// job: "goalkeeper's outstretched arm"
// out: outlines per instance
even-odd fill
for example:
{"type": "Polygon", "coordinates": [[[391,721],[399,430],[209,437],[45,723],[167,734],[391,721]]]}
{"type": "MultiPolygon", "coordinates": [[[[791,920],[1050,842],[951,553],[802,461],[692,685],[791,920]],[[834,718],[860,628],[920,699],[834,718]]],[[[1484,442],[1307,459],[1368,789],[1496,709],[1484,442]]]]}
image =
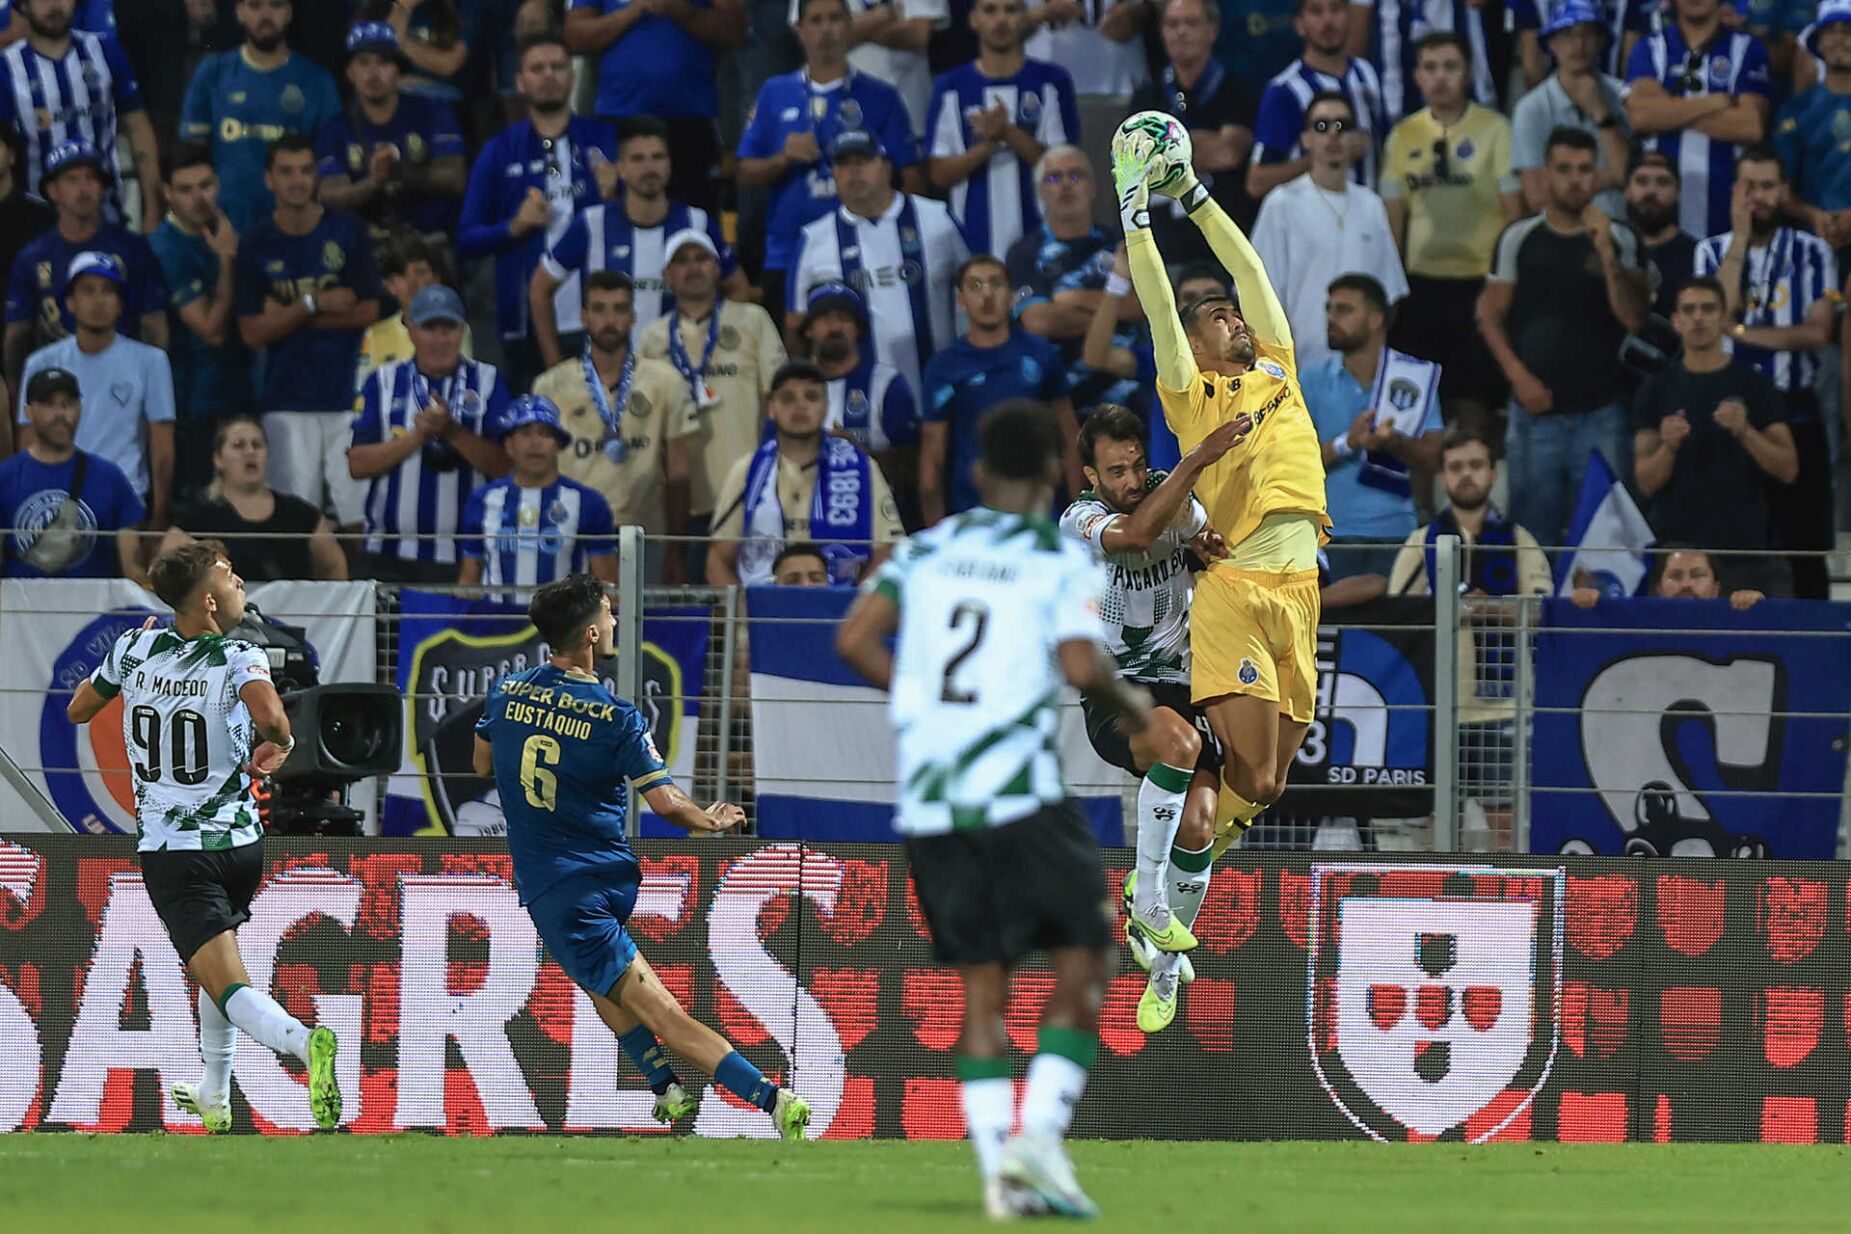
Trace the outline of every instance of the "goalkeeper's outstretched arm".
{"type": "Polygon", "coordinates": [[[1238,226],[1191,174],[1174,195],[1183,203],[1191,219],[1206,238],[1216,258],[1233,279],[1241,315],[1255,339],[1262,342],[1293,345],[1288,317],[1267,275],[1260,255],[1238,226]]]}
{"type": "Polygon", "coordinates": [[[1145,310],[1152,337],[1154,357],[1159,383],[1170,390],[1187,390],[1199,379],[1200,373],[1183,330],[1172,290],[1159,249],[1148,227],[1148,215],[1146,211],[1142,216],[1147,222],[1141,228],[1126,224],[1126,252],[1132,283],[1145,310]]]}

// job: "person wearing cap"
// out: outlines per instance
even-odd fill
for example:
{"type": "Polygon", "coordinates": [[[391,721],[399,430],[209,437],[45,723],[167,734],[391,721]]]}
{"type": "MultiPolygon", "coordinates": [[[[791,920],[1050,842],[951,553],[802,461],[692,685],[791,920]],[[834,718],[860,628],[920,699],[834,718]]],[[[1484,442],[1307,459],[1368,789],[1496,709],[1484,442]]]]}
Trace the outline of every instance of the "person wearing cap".
{"type": "Polygon", "coordinates": [[[1772,138],[1784,161],[1794,194],[1790,207],[1794,215],[1840,253],[1841,265],[1851,254],[1843,251],[1851,246],[1851,153],[1846,144],[1851,132],[1851,0],[1821,0],[1815,21],[1802,33],[1801,43],[1820,65],[1822,76],[1814,87],[1789,99],[1780,109],[1772,138]]]}
{"type": "Polygon", "coordinates": [[[56,225],[17,253],[9,278],[3,351],[9,389],[17,390],[19,375],[27,353],[69,335],[75,327],[65,302],[71,263],[80,252],[104,252],[115,256],[125,277],[122,334],[164,348],[167,342],[168,289],[152,249],[144,237],[106,219],[104,209],[108,177],[96,148],[74,141],[55,148],[47,162],[42,186],[56,213],[56,225]]]}
{"type": "Polygon", "coordinates": [[[596,490],[560,475],[559,458],[573,439],[562,425],[558,408],[542,395],[527,395],[513,401],[500,425],[500,443],[513,468],[508,474],[476,490],[468,500],[459,539],[461,558],[456,580],[459,586],[536,588],[586,570],[607,583],[617,582],[616,527],[610,506],[596,490]]]}
{"type": "Polygon", "coordinates": [[[305,55],[293,52],[285,40],[294,13],[290,0],[236,0],[235,17],[245,36],[241,46],[201,61],[187,89],[179,134],[182,140],[211,143],[222,184],[221,203],[236,229],[244,236],[273,209],[274,199],[267,185],[267,148],[285,135],[313,136],[342,110],[332,75],[305,55]]]}
{"type": "Polygon", "coordinates": [[[1678,164],[1682,173],[1680,225],[1694,236],[1710,236],[1729,230],[1735,163],[1745,147],[1765,139],[1772,109],[1773,84],[1766,48],[1756,36],[1722,22],[1723,0],[1671,0],[1672,19],[1634,46],[1627,65],[1625,107],[1633,131],[1641,137],[1643,148],[1662,151],[1678,164]]]}
{"type": "Polygon", "coordinates": [[[977,58],[938,77],[927,113],[927,176],[936,190],[949,191],[951,209],[973,250],[1001,255],[1023,234],[1040,224],[1040,210],[1031,172],[1049,146],[1080,141],[1079,114],[1073,79],[1063,66],[1028,57],[1022,48],[1029,29],[1024,0],[976,0],[967,19],[979,38],[977,58]]]}
{"type": "Polygon", "coordinates": [[[1556,0],[1539,35],[1553,62],[1553,71],[1516,103],[1511,116],[1510,164],[1521,180],[1524,202],[1530,214],[1544,210],[1548,197],[1545,149],[1549,135],[1559,127],[1578,128],[1594,136],[1598,144],[1596,201],[1610,217],[1621,217],[1625,205],[1621,193],[1628,164],[1631,127],[1622,99],[1624,84],[1601,69],[1601,53],[1609,35],[1601,7],[1593,0],[1556,0]]]}
{"type": "Polygon", "coordinates": [[[668,197],[671,157],[668,126],[648,116],[626,121],[619,133],[616,174],[621,190],[609,201],[584,208],[552,244],[531,278],[530,301],[535,338],[547,367],[555,366],[582,346],[578,282],[587,272],[608,269],[625,273],[635,288],[636,329],[638,333],[672,307],[663,274],[669,257],[665,242],[669,237],[690,229],[706,234],[720,259],[727,295],[741,298],[748,292],[745,277],[722,234],[719,215],[668,197]]]}
{"type": "Polygon", "coordinates": [[[1655,290],[1652,311],[1669,321],[1673,315],[1678,289],[1691,277],[1698,239],[1682,231],[1677,222],[1681,179],[1676,165],[1665,153],[1642,150],[1633,156],[1628,168],[1625,188],[1626,220],[1640,236],[1644,253],[1657,275],[1651,284],[1655,290]]]}
{"type": "Polygon", "coordinates": [[[360,335],[379,318],[381,287],[365,226],[357,217],[323,207],[316,199],[318,173],[313,144],[307,136],[292,133],[270,146],[266,181],[275,202],[274,212],[246,232],[236,260],[235,303],[240,335],[246,347],[266,352],[259,404],[271,443],[270,482],[275,488],[332,511],[339,526],[357,526],[361,520],[361,489],[349,472],[347,451],[353,402],[352,377],[360,335]]]}
{"type": "MultiPolygon", "coordinates": [[[[442,281],[438,273],[441,256],[427,241],[418,237],[401,237],[378,250],[384,289],[401,310],[378,321],[362,335],[354,382],[356,392],[363,387],[368,376],[384,364],[408,360],[413,354],[407,313],[418,292],[442,281]]],[[[462,356],[474,358],[473,329],[465,326],[462,342],[462,356]]]]}
{"type": "MultiPolygon", "coordinates": [[[[74,375],[85,393],[83,417],[77,428],[77,446],[115,463],[146,502],[152,526],[164,528],[173,473],[175,409],[173,379],[166,352],[121,335],[116,327],[123,310],[124,273],[114,255],[94,250],[79,254],[71,263],[65,298],[77,327],[71,336],[38,350],[27,359],[23,372],[26,385],[40,371],[55,368],[74,375]]],[[[30,444],[30,424],[22,398],[19,416],[24,444],[30,444]]]]}
{"type": "Polygon", "coordinates": [[[645,570],[651,582],[679,581],[691,576],[683,566],[684,554],[659,537],[691,535],[691,480],[702,424],[688,384],[664,361],[642,358],[632,344],[635,292],[627,276],[616,270],[594,271],[584,279],[585,346],[581,354],[546,371],[534,382],[534,392],[552,401],[571,440],[560,464],[565,474],[605,495],[619,525],[640,525],[647,536],[645,570]]]}
{"type": "Polygon", "coordinates": [[[953,279],[958,267],[971,251],[945,203],[894,189],[893,166],[876,134],[851,128],[838,134],[830,147],[839,206],[804,227],[787,289],[785,326],[787,342],[796,340],[811,289],[825,282],[847,282],[861,294],[873,326],[873,355],[900,371],[917,391],[926,359],[955,338],[953,279]]]}
{"type": "MultiPolygon", "coordinates": [[[[664,272],[672,305],[667,314],[644,327],[638,347],[642,356],[671,365],[693,402],[702,429],[692,460],[689,534],[704,535],[713,512],[717,487],[733,464],[759,446],[765,421],[763,406],[772,376],[788,359],[782,336],[768,313],[758,304],[719,298],[720,258],[710,237],[704,232],[687,228],[669,237],[664,246],[669,260],[664,272]]],[[[688,563],[698,577],[699,558],[688,563]]]]}
{"type": "Polygon", "coordinates": [[[821,546],[829,563],[832,584],[852,585],[884,561],[903,534],[896,503],[883,476],[866,453],[848,439],[826,433],[827,383],[820,370],[808,361],[792,360],[775,373],[767,406],[775,432],[752,453],[738,460],[722,483],[706,561],[706,582],[714,586],[769,584],[774,563],[786,544],[806,540],[821,546]]]}
{"type": "Polygon", "coordinates": [[[212,445],[220,418],[250,409],[254,390],[248,354],[235,328],[233,313],[235,260],[240,238],[218,205],[219,182],[209,148],[199,143],[181,143],[170,152],[165,171],[165,193],[170,213],[149,239],[171,291],[170,350],[177,406],[175,492],[183,498],[194,495],[211,481],[212,445]]]}
{"type": "MultiPolygon", "coordinates": [[[[1117,237],[1094,223],[1096,183],[1092,162],[1078,145],[1064,144],[1050,147],[1036,166],[1034,178],[1042,206],[1043,223],[1016,241],[1004,259],[1014,291],[1014,312],[1022,329],[1051,341],[1061,350],[1075,406],[1090,407],[1099,402],[1130,402],[1138,393],[1132,383],[1083,364],[1083,341],[1112,270],[1117,237]]],[[[1139,316],[1136,300],[1123,301],[1124,346],[1133,341],[1139,316]]]]}
{"type": "Polygon", "coordinates": [[[23,393],[24,417],[34,430],[26,447],[0,463],[0,526],[9,529],[0,545],[0,575],[7,577],[123,577],[147,585],[140,561],[139,528],[147,509],[132,483],[111,460],[78,448],[76,438],[83,411],[79,380],[66,369],[47,367],[35,372],[23,393]],[[114,536],[114,554],[96,544],[100,535],[114,536]]]}
{"type": "Polygon", "coordinates": [[[866,128],[879,134],[897,169],[912,177],[911,190],[924,190],[914,123],[922,125],[931,79],[925,74],[916,116],[911,114],[893,84],[850,64],[855,55],[869,50],[888,51],[870,42],[850,53],[851,19],[849,0],[796,0],[793,26],[805,52],[803,69],[769,79],[759,92],[737,151],[737,172],[742,188],[769,190],[770,202],[766,220],[762,285],[769,306],[784,303],[784,289],[803,227],[835,207],[836,194],[827,151],[836,134],[845,128],[866,128]]]}
{"type": "Polygon", "coordinates": [[[494,366],[463,356],[465,306],[457,292],[439,283],[418,292],[405,310],[413,352],[411,359],[380,365],[363,383],[351,425],[347,464],[352,480],[368,482],[365,501],[364,575],[406,582],[447,582],[454,578],[458,559],[455,539],[469,495],[486,480],[506,472],[507,460],[497,444],[498,426],[511,401],[506,381],[494,366]]]}
{"type": "Polygon", "coordinates": [[[595,113],[613,124],[645,115],[665,118],[677,153],[677,169],[670,189],[675,197],[709,211],[719,208],[712,177],[722,153],[715,121],[718,102],[717,53],[744,48],[747,37],[746,14],[741,0],[673,0],[637,5],[628,0],[568,0],[564,29],[567,44],[575,54],[600,58],[595,113]]]}
{"type": "Polygon", "coordinates": [[[392,26],[381,21],[356,24],[347,38],[347,78],[353,89],[354,106],[323,125],[318,136],[322,202],[329,207],[358,213],[374,226],[376,240],[396,227],[422,234],[454,234],[468,171],[460,126],[448,103],[407,92],[401,86],[406,59],[392,26]]]}
{"type": "MultiPolygon", "coordinates": [[[[577,212],[607,197],[615,186],[605,184],[604,166],[617,160],[616,132],[604,122],[572,114],[568,107],[574,83],[573,64],[557,33],[539,32],[521,38],[516,81],[529,115],[487,141],[472,166],[457,236],[458,260],[494,259],[496,321],[502,343],[504,367],[514,388],[524,390],[547,365],[534,336],[538,325],[531,312],[531,285],[547,246],[563,237],[577,212]]],[[[555,326],[576,321],[580,294],[575,286],[553,303],[555,326]]]]}
{"type": "Polygon", "coordinates": [[[825,428],[871,452],[896,488],[896,497],[908,494],[915,499],[916,460],[910,451],[919,441],[920,420],[917,396],[903,375],[892,366],[876,359],[868,343],[869,325],[862,296],[845,282],[824,282],[812,289],[798,334],[827,383],[829,408],[825,428]]]}
{"type": "Polygon", "coordinates": [[[111,187],[104,206],[110,222],[123,221],[123,204],[115,194],[123,169],[117,146],[118,130],[128,138],[140,187],[140,217],[143,231],[152,231],[161,216],[158,147],[135,74],[122,47],[113,34],[99,34],[73,28],[73,0],[18,0],[17,11],[27,22],[27,37],[0,52],[0,128],[18,140],[26,162],[28,192],[39,193],[44,161],[55,144],[76,139],[97,149],[111,187]]]}
{"type": "Polygon", "coordinates": [[[367,0],[353,5],[361,21],[384,24],[393,32],[406,64],[405,93],[456,106],[463,101],[472,49],[481,45],[485,5],[482,0],[367,0]]]}

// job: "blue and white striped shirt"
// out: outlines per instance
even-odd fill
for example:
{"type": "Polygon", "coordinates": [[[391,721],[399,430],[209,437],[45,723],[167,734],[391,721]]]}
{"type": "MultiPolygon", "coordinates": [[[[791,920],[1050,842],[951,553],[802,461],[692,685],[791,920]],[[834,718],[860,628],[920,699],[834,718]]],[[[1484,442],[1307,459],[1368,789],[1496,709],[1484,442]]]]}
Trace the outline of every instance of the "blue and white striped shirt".
{"type": "Polygon", "coordinates": [[[55,61],[40,54],[24,39],[0,51],[0,124],[12,128],[22,140],[27,192],[40,194],[44,159],[61,142],[84,142],[98,151],[111,174],[106,199],[111,221],[121,221],[118,187],[122,173],[117,144],[119,117],[144,109],[139,85],[123,49],[114,37],[72,30],[66,54],[55,61]]]}
{"type": "MultiPolygon", "coordinates": [[[[1740,289],[1745,326],[1781,328],[1803,324],[1813,305],[1838,287],[1834,253],[1817,235],[1782,225],[1765,245],[1750,245],[1745,256],[1740,289]]],[[[1818,367],[1817,353],[1811,349],[1775,351],[1728,340],[1733,353],[1767,376],[1782,394],[1811,390],[1818,367]]],[[[1699,241],[1693,260],[1694,275],[1715,277],[1734,235],[1728,232],[1699,241]]]]}
{"type": "MultiPolygon", "coordinates": [[[[371,479],[367,496],[365,551],[411,561],[454,563],[457,559],[456,537],[471,493],[485,481],[453,447],[433,441],[391,471],[371,479]]],[[[418,374],[414,360],[385,364],[368,376],[362,386],[352,430],[352,445],[371,445],[410,433],[422,405],[414,390],[442,395],[454,419],[466,430],[491,439],[510,399],[506,380],[494,366],[465,358],[449,378],[431,379],[418,374]]]]}
{"type": "Polygon", "coordinates": [[[1300,141],[1304,125],[1304,115],[1313,96],[1324,91],[1340,91],[1349,98],[1361,129],[1370,137],[1369,153],[1354,166],[1355,182],[1373,189],[1377,181],[1380,144],[1389,127],[1383,107],[1382,84],[1374,66],[1365,60],[1351,58],[1342,80],[1313,69],[1301,57],[1272,79],[1262,94],[1257,120],[1252,158],[1256,164],[1275,164],[1294,160],[1304,155],[1300,141]]]}
{"type": "MultiPolygon", "coordinates": [[[[1074,82],[1065,67],[1029,58],[1012,78],[991,78],[981,73],[973,61],[940,76],[935,83],[927,124],[929,158],[960,156],[981,140],[971,127],[971,118],[1000,103],[1010,115],[1011,122],[1046,147],[1081,140],[1074,82]]],[[[1033,165],[1022,162],[1006,145],[951,191],[949,204],[973,251],[1002,257],[1015,240],[1041,222],[1033,165]]]]}
{"type": "Polygon", "coordinates": [[[562,476],[540,489],[524,488],[510,475],[478,489],[469,499],[459,542],[463,556],[483,561],[482,583],[487,586],[538,587],[587,569],[589,558],[610,556],[617,551],[613,516],[606,500],[596,491],[562,476]]]}
{"type": "Polygon", "coordinates": [[[1495,108],[1498,101],[1481,8],[1467,0],[1362,0],[1373,11],[1370,47],[1372,60],[1380,76],[1384,107],[1390,125],[1425,105],[1415,80],[1416,44],[1429,33],[1452,31],[1468,42],[1469,96],[1475,101],[1495,108]]]}
{"type": "Polygon", "coordinates": [[[622,271],[634,284],[635,323],[631,338],[640,340],[643,329],[674,306],[663,276],[668,259],[663,247],[667,238],[686,227],[707,233],[719,253],[723,278],[737,268],[737,260],[723,236],[718,218],[703,209],[672,201],[661,225],[640,228],[630,222],[620,200],[596,204],[579,211],[543,257],[541,264],[561,285],[555,295],[556,328],[562,334],[581,330],[582,288],[579,276],[596,270],[622,271]]]}
{"type": "MultiPolygon", "coordinates": [[[[1676,23],[1641,40],[1632,51],[1626,74],[1627,85],[1646,78],[1660,82],[1671,96],[1682,98],[1716,94],[1773,96],[1769,63],[1764,45],[1751,34],[1722,28],[1706,47],[1692,50],[1676,23]]],[[[1735,162],[1743,147],[1735,143],[1715,140],[1691,127],[1643,137],[1643,149],[1662,152],[1678,167],[1681,179],[1679,222],[1681,230],[1696,236],[1710,236],[1728,229],[1735,162]]]]}

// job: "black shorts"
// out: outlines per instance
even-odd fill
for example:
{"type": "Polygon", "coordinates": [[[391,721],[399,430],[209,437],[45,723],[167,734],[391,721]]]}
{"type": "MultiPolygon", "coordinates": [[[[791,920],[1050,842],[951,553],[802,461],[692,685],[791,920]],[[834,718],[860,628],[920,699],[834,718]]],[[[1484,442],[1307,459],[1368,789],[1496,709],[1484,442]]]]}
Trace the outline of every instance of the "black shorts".
{"type": "Polygon", "coordinates": [[[1071,803],[1061,803],[1016,822],[907,839],[906,852],[915,891],[932,936],[934,956],[940,963],[956,965],[1013,964],[1035,951],[1068,948],[1107,949],[1115,917],[1096,840],[1087,821],[1071,803]]]}
{"type": "MultiPolygon", "coordinates": [[[[1189,686],[1178,683],[1145,682],[1140,684],[1150,692],[1155,706],[1170,708],[1193,725],[1202,739],[1202,747],[1196,763],[1196,769],[1218,771],[1222,763],[1222,750],[1204,714],[1193,703],[1189,686]]],[[[1094,750],[1102,760],[1133,775],[1141,775],[1131,751],[1129,738],[1119,726],[1117,713],[1083,696],[1082,705],[1087,735],[1094,750]]]]}
{"type": "Polygon", "coordinates": [[[1442,278],[1409,275],[1409,295],[1398,305],[1390,345],[1411,355],[1443,365],[1439,394],[1443,401],[1465,397],[1491,406],[1500,403],[1506,382],[1481,339],[1476,326],[1476,304],[1486,280],[1442,278]]]}
{"type": "Polygon", "coordinates": [[[234,930],[250,919],[249,907],[262,879],[264,867],[261,841],[228,849],[209,851],[151,851],[138,854],[145,884],[150,899],[183,963],[188,963],[199,948],[226,930],[234,930]]]}

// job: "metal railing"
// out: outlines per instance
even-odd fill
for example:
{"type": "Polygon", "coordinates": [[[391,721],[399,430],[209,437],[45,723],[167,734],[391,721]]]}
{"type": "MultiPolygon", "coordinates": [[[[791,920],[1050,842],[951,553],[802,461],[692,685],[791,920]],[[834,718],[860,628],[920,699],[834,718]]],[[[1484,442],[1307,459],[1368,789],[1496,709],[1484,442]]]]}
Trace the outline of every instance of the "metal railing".
{"type": "MultiPolygon", "coordinates": [[[[1298,770],[1329,775],[1324,783],[1296,777],[1282,803],[1262,818],[1248,840],[1257,847],[1526,852],[1541,843],[1533,828],[1539,810],[1554,815],[1561,800],[1603,801],[1629,843],[1635,839],[1612,785],[1537,782],[1536,767],[1561,761],[1562,750],[1537,748],[1539,726],[1583,715],[1580,705],[1538,700],[1537,659],[1545,597],[1464,595],[1461,544],[1441,536],[1434,552],[1430,615],[1386,621],[1375,610],[1327,608],[1321,633],[1318,713],[1298,770]],[[1410,715],[1428,736],[1425,760],[1398,794],[1366,777],[1343,779],[1331,748],[1347,744],[1355,772],[1359,734],[1402,731],[1410,715]],[[1431,659],[1406,671],[1425,680],[1419,695],[1345,690],[1354,674],[1341,663],[1350,645],[1405,643],[1412,633],[1431,659]]],[[[686,785],[697,798],[739,801],[755,827],[759,781],[765,772],[753,723],[803,723],[801,688],[790,698],[754,700],[747,651],[751,629],[763,636],[793,619],[749,615],[743,587],[651,584],[647,562],[662,560],[637,527],[619,533],[616,607],[619,647],[644,647],[649,629],[704,630],[704,648],[680,681],[685,736],[695,742],[686,785]]],[[[1811,810],[1832,809],[1838,853],[1851,852],[1851,794],[1845,782],[1805,788],[1723,774],[1702,785],[1634,786],[1635,809],[1777,798],[1811,810]]],[[[1826,705],[1790,706],[1787,697],[1677,700],[1677,707],[1711,725],[1762,724],[1783,738],[1805,725],[1829,727],[1842,751],[1851,738],[1851,681],[1826,705]]],[[[484,596],[489,589],[383,583],[374,585],[372,677],[396,683],[400,658],[401,591],[406,587],[484,596]]],[[[1076,791],[1098,802],[1119,798],[1127,837],[1135,826],[1134,779],[1086,757],[1076,715],[1069,720],[1065,753],[1079,753],[1082,766],[1069,766],[1076,791]]],[[[890,801],[892,785],[873,781],[864,765],[845,762],[828,771],[806,773],[820,800],[890,801]]],[[[4,749],[0,775],[29,806],[46,773],[77,773],[82,767],[46,766],[38,750],[4,749]]],[[[1738,636],[1802,647],[1841,645],[1851,629],[1816,628],[1733,630],[1717,626],[1702,633],[1724,645],[1738,636]]],[[[612,683],[622,697],[660,708],[659,684],[645,681],[643,656],[617,656],[612,683]]],[[[1624,637],[1649,641],[1655,633],[1624,622],[1599,622],[1598,611],[1582,625],[1547,627],[1556,640],[1624,637]]],[[[1603,704],[1601,717],[1637,715],[1646,725],[1673,713],[1664,703],[1634,706],[1603,704]]],[[[381,796],[416,779],[467,773],[408,765],[377,788],[381,796]]],[[[414,685],[408,701],[448,708],[467,700],[414,685]]],[[[0,684],[1,706],[58,691],[0,684]]],[[[868,725],[880,700],[872,693],[831,702],[865,704],[868,725]]],[[[498,619],[511,633],[525,624],[517,608],[498,619]]],[[[1658,632],[1668,644],[1691,633],[1670,624],[1658,632]]],[[[771,767],[771,777],[787,790],[792,773],[771,767]]],[[[97,614],[73,611],[63,616],[74,622],[97,614]]],[[[40,616],[55,615],[55,606],[34,605],[40,616]]]]}

